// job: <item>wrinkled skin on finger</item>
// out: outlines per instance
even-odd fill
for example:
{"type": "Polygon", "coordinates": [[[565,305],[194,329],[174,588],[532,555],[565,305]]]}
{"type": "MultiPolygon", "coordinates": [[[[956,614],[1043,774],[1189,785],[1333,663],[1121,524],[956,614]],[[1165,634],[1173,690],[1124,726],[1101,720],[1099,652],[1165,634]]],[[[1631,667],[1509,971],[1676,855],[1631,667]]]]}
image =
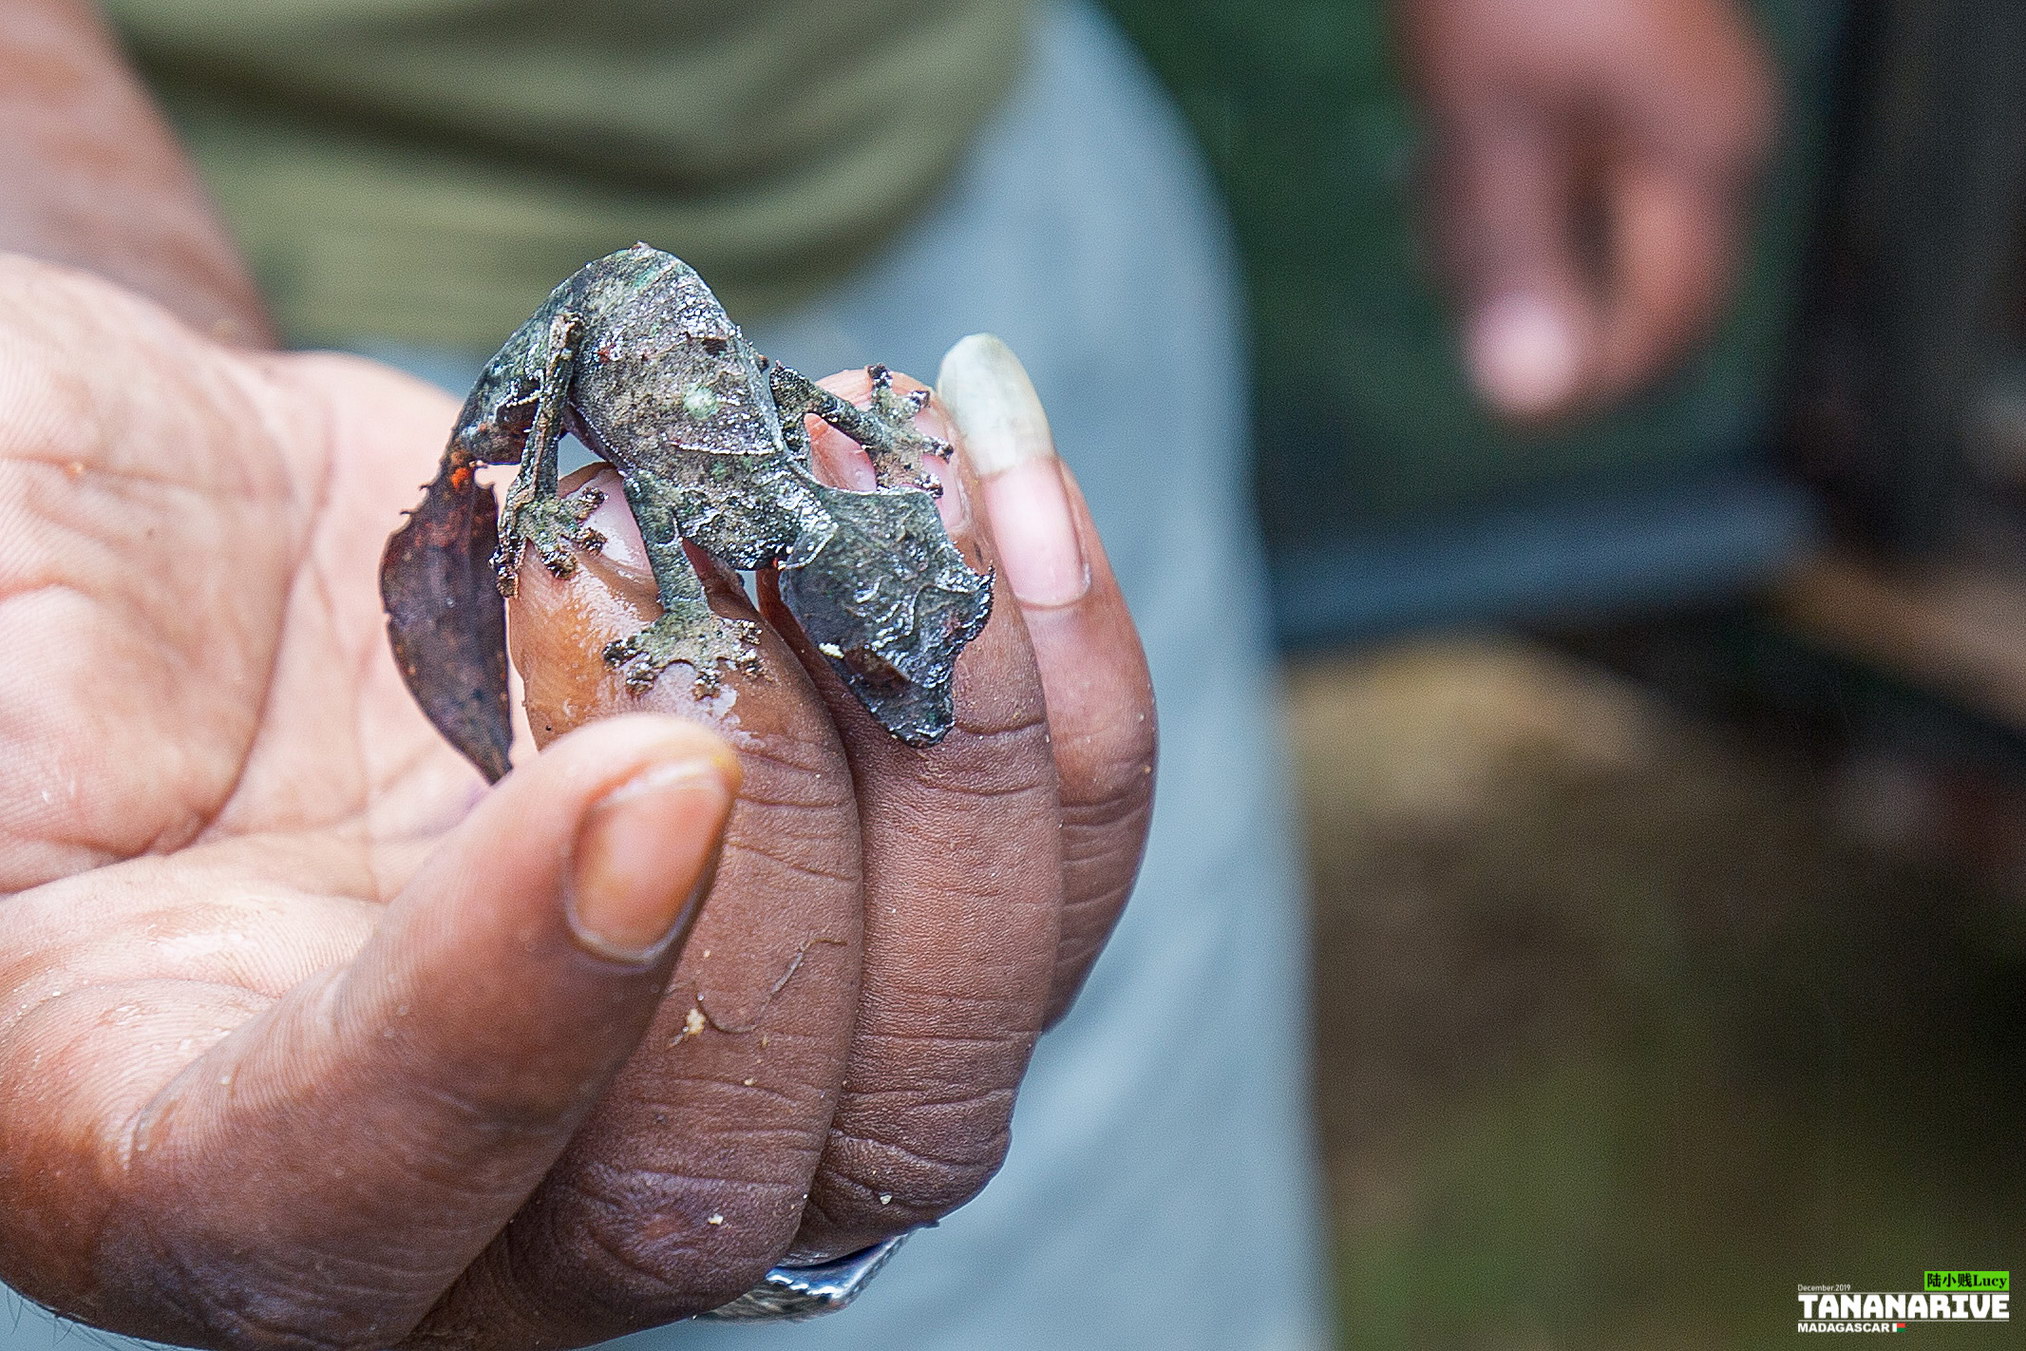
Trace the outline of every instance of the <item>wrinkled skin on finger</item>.
{"type": "Polygon", "coordinates": [[[1114,911],[1118,860],[1138,857],[1144,801],[1101,784],[1143,785],[1146,768],[1054,752],[1065,735],[1099,747],[1104,724],[1151,729],[1126,680],[1079,706],[1067,668],[1129,671],[1138,652],[1128,625],[1032,641],[1013,603],[964,675],[962,736],[919,754],[868,734],[811,671],[791,626],[768,626],[761,670],[700,699],[675,666],[644,696],[613,683],[599,650],[652,612],[621,546],[587,558],[569,583],[527,566],[512,636],[542,742],[491,792],[415,711],[387,651],[373,578],[380,546],[432,468],[453,401],[368,363],[331,357],[255,357],[214,347],[151,307],[76,274],[0,258],[0,505],[11,525],[0,547],[0,868],[0,1278],[94,1326],[205,1347],[568,1346],[655,1325],[731,1298],[788,1255],[834,1252],[945,1212],[979,1187],[1002,1155],[1013,1092],[1035,1035],[1096,946],[1104,924],[1081,923],[1070,957],[1063,915],[1114,911]],[[670,941],[627,957],[586,941],[577,906],[600,885],[614,821],[631,822],[621,875],[678,922],[670,941]],[[1111,858],[1095,889],[1079,866],[1111,858]],[[721,794],[667,791],[709,779],[721,794]]]}

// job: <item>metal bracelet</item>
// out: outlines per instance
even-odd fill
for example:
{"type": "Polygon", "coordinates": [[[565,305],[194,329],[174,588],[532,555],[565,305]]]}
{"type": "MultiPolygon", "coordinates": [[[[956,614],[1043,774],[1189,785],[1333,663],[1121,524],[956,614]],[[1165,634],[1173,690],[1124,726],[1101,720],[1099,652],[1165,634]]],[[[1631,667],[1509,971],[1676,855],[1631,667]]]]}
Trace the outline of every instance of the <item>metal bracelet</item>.
{"type": "Polygon", "coordinates": [[[750,1291],[727,1304],[696,1316],[702,1319],[720,1321],[803,1321],[840,1310],[851,1304],[910,1234],[903,1233],[841,1258],[814,1265],[775,1267],[750,1291]]]}

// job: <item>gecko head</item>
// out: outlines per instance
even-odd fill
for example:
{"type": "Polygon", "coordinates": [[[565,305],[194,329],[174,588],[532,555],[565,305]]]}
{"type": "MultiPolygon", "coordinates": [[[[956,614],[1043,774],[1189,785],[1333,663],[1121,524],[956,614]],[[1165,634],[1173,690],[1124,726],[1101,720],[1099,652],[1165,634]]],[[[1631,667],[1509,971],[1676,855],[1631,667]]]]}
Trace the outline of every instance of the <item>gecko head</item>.
{"type": "Polygon", "coordinates": [[[455,433],[455,443],[480,461],[487,463],[513,463],[519,459],[533,416],[534,402],[530,400],[523,403],[505,403],[474,415],[469,403],[455,433]]]}
{"type": "Polygon", "coordinates": [[[459,415],[454,436],[454,444],[485,463],[510,463],[518,460],[535,414],[539,381],[523,375],[521,363],[503,360],[508,354],[504,352],[489,365],[471,391],[459,415]]]}

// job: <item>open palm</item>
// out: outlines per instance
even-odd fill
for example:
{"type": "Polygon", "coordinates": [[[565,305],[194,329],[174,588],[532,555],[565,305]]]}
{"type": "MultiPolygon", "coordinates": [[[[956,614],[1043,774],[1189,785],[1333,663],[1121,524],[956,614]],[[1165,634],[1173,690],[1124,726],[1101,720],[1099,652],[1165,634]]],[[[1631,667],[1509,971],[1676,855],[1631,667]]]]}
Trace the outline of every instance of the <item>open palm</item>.
{"type": "MultiPolygon", "coordinates": [[[[933,751],[909,750],[880,734],[767,602],[763,672],[704,705],[679,678],[630,695],[596,656],[652,610],[652,584],[619,544],[563,582],[531,569],[513,620],[538,738],[555,742],[490,792],[416,712],[386,651],[373,571],[382,542],[430,469],[455,409],[443,395],[352,358],[255,356],[211,345],[144,303],[78,274],[0,258],[0,902],[0,1276],[64,1312],[118,1331],[202,1345],[576,1345],[671,1320],[732,1299],[781,1259],[845,1253],[961,1205],[995,1169],[1032,1039],[1072,992],[1126,895],[1144,833],[1152,739],[1144,665],[1085,515],[1076,510],[1095,581],[1079,602],[1024,616],[1010,597],[959,667],[959,729],[933,751]]],[[[982,520],[963,542],[984,557],[993,546],[982,520]]]]}

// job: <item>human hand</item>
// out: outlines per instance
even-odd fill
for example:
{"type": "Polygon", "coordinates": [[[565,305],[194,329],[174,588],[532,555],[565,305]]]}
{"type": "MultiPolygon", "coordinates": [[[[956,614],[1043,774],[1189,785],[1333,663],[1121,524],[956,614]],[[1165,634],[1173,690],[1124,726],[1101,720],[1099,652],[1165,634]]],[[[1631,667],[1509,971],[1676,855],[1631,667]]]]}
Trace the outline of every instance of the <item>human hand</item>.
{"type": "Polygon", "coordinates": [[[1743,246],[1749,191],[1773,134],[1776,88],[1768,60],[1734,0],[1401,0],[1406,58],[1430,120],[1434,239],[1462,311],[1466,361],[1480,394],[1501,414],[1526,421],[1563,415],[1621,398],[1663,371],[1709,330],[1728,296],[1743,246]]]}
{"type": "Polygon", "coordinates": [[[454,402],[365,361],[228,352],[111,286],[17,259],[0,259],[0,632],[8,651],[0,726],[0,1276],[69,1316],[136,1335],[207,1346],[577,1346],[730,1300],[785,1256],[846,1252],[960,1205],[994,1170],[1032,1038],[1073,991],[1129,888],[1146,822],[1153,728],[1143,660],[1079,498],[1072,538],[1090,569],[1034,567],[1032,508],[1054,465],[1028,460],[974,487],[977,551],[1001,555],[997,614],[959,663],[958,730],[927,752],[890,743],[770,633],[764,674],[701,706],[672,670],[644,700],[609,688],[594,658],[606,626],[643,605],[621,536],[566,584],[526,567],[513,633],[550,746],[489,792],[416,711],[387,653],[374,579],[380,546],[439,452],[454,402]]]}

